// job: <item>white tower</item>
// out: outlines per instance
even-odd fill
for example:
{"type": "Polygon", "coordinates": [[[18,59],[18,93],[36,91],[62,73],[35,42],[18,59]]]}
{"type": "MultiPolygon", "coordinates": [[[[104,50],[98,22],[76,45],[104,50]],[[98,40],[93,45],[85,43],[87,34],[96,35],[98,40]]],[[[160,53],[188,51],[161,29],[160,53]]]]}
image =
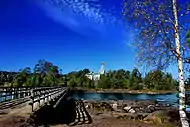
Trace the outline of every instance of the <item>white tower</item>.
{"type": "Polygon", "coordinates": [[[86,74],[87,77],[92,80],[99,80],[100,79],[100,75],[103,74],[105,74],[105,66],[104,68],[105,63],[103,62],[102,61],[101,67],[99,71],[99,73],[94,73],[92,72],[88,74],[86,74]]]}
{"type": "Polygon", "coordinates": [[[105,66],[104,68],[105,63],[103,61],[101,67],[99,71],[100,74],[104,74],[105,72],[105,66]]]}

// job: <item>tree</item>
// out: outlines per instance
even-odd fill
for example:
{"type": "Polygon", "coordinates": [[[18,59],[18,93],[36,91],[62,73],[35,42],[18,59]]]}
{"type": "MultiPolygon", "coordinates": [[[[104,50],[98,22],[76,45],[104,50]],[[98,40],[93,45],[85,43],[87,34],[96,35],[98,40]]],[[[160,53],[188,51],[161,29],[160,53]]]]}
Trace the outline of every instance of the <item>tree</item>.
{"type": "Polygon", "coordinates": [[[155,71],[150,71],[145,77],[145,84],[147,89],[163,89],[159,86],[162,86],[162,79],[164,75],[163,72],[159,71],[161,70],[157,70],[155,71]]]}
{"type": "Polygon", "coordinates": [[[180,43],[181,39],[178,33],[183,33],[183,28],[182,24],[177,23],[182,19],[179,19],[178,15],[184,15],[177,9],[177,5],[176,0],[171,0],[167,1],[163,0],[140,0],[142,1],[136,0],[124,0],[124,10],[123,14],[125,19],[128,21],[133,21],[134,26],[138,28],[138,42],[134,43],[137,51],[137,60],[148,67],[157,68],[155,69],[161,70],[167,67],[172,63],[176,61],[178,65],[179,89],[179,95],[180,99],[179,108],[179,112],[182,126],[185,127],[189,126],[185,112],[185,90],[183,66],[183,62],[186,62],[185,54],[188,52],[181,52],[182,49],[185,49],[185,43],[180,43]]]}
{"type": "Polygon", "coordinates": [[[91,72],[90,71],[89,69],[88,69],[84,69],[83,72],[83,76],[91,72]]]}
{"type": "Polygon", "coordinates": [[[98,82],[98,87],[103,88],[103,89],[108,88],[108,84],[109,86],[108,81],[108,77],[107,79],[106,75],[102,75],[101,74],[100,79],[98,82]]]}
{"type": "Polygon", "coordinates": [[[16,86],[20,86],[18,87],[24,86],[28,86],[27,82],[27,78],[31,73],[31,69],[29,67],[25,67],[27,68],[20,70],[20,72],[18,73],[13,81],[13,85],[16,86]]]}
{"type": "Polygon", "coordinates": [[[130,88],[137,90],[142,89],[143,89],[143,88],[142,84],[140,84],[142,81],[141,74],[137,68],[134,68],[131,74],[130,79],[130,88]]]}
{"type": "Polygon", "coordinates": [[[15,74],[16,76],[17,72],[10,72],[4,71],[0,71],[0,86],[3,85],[1,86],[5,85],[5,83],[10,85],[13,81],[15,77],[15,74]]]}
{"type": "Polygon", "coordinates": [[[36,83],[33,83],[37,86],[41,85],[44,86],[50,86],[54,85],[53,86],[58,84],[59,73],[59,69],[58,66],[53,65],[53,63],[43,60],[39,60],[37,64],[35,65],[34,70],[34,75],[33,80],[35,80],[34,82],[36,83]]]}
{"type": "Polygon", "coordinates": [[[166,90],[170,90],[175,88],[175,81],[173,79],[171,74],[167,73],[166,72],[166,75],[164,75],[163,79],[164,77],[163,82],[164,84],[163,89],[166,90]]]}
{"type": "MultiPolygon", "coordinates": [[[[188,30],[186,34],[186,42],[187,48],[185,49],[189,49],[189,53],[190,51],[190,30],[188,30]]],[[[185,61],[185,62],[189,64],[186,64],[187,68],[186,66],[186,70],[189,74],[190,72],[190,54],[187,54],[185,61]]]]}
{"type": "Polygon", "coordinates": [[[167,73],[166,74],[163,72],[159,70],[154,70],[156,71],[150,71],[145,77],[145,85],[147,89],[163,90],[170,90],[175,88],[175,83],[174,79],[173,79],[171,74],[167,73]]]}
{"type": "Polygon", "coordinates": [[[190,74],[189,76],[186,80],[186,86],[189,90],[190,86],[190,74]]]}
{"type": "Polygon", "coordinates": [[[59,69],[58,66],[53,65],[53,63],[43,60],[39,60],[37,64],[36,64],[34,68],[34,72],[32,73],[30,68],[28,67],[25,68],[20,70],[19,72],[12,72],[0,71],[0,85],[4,85],[9,86],[8,85],[12,86],[12,85],[20,87],[25,86],[52,86],[59,85],[63,84],[64,80],[63,75],[61,74],[59,69]]]}

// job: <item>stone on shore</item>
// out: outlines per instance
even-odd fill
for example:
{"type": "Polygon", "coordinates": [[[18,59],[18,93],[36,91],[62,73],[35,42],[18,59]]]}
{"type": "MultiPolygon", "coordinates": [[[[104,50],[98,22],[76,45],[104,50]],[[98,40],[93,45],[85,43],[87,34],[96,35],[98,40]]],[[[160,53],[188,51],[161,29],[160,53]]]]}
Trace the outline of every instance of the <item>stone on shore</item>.
{"type": "Polygon", "coordinates": [[[167,123],[171,122],[177,125],[180,123],[179,115],[177,110],[159,110],[157,111],[156,111],[152,113],[150,113],[146,118],[145,116],[144,121],[146,121],[154,123],[167,123]]]}
{"type": "Polygon", "coordinates": [[[112,107],[114,108],[112,109],[117,109],[117,103],[114,103],[112,107]]]}
{"type": "Polygon", "coordinates": [[[108,101],[97,101],[85,102],[87,106],[88,105],[93,105],[87,107],[90,108],[97,110],[101,116],[105,116],[102,114],[106,114],[114,117],[118,119],[124,119],[141,121],[153,123],[173,123],[176,125],[178,125],[179,121],[178,110],[170,105],[168,104],[161,104],[154,102],[156,101],[148,100],[135,101],[131,100],[121,100],[115,101],[112,100],[108,101]]]}

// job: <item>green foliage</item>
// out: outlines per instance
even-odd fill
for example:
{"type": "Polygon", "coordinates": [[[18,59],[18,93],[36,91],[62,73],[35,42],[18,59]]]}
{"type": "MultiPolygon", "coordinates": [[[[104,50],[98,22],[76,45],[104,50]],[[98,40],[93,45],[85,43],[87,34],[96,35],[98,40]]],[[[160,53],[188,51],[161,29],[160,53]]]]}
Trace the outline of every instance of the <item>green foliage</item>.
{"type": "Polygon", "coordinates": [[[176,81],[172,78],[171,74],[167,73],[166,74],[163,72],[158,70],[149,72],[145,77],[146,78],[142,78],[142,76],[138,69],[136,68],[134,68],[132,72],[123,70],[124,69],[116,70],[112,70],[114,71],[109,70],[105,75],[101,75],[100,78],[101,79],[97,81],[93,81],[87,78],[83,73],[83,71],[76,72],[72,72],[67,75],[67,77],[70,77],[69,82],[69,86],[73,88],[76,87],[90,88],[101,89],[111,89],[109,88],[116,89],[123,89],[140,90],[144,90],[142,89],[149,90],[168,90],[175,89],[176,87],[176,81]]]}
{"type": "MultiPolygon", "coordinates": [[[[32,73],[32,70],[28,67],[27,67],[19,71],[18,73],[14,72],[5,72],[1,71],[0,74],[0,84],[6,86],[20,86],[18,87],[25,86],[49,86],[62,85],[64,84],[71,88],[79,87],[93,89],[122,89],[141,90],[145,89],[152,90],[169,90],[174,89],[177,85],[177,81],[172,78],[171,74],[166,73],[166,74],[161,71],[158,70],[149,72],[144,79],[138,69],[136,68],[133,69],[132,72],[123,69],[115,70],[111,71],[110,69],[106,74],[100,76],[100,80],[96,81],[94,81],[90,79],[85,75],[89,73],[90,73],[89,69],[86,69],[78,71],[74,71],[64,75],[62,73],[61,75],[61,70],[59,70],[58,66],[53,65],[53,63],[45,61],[46,60],[40,60],[35,66],[32,73]]],[[[186,80],[189,84],[190,80],[186,80]]]]}
{"type": "Polygon", "coordinates": [[[143,89],[143,88],[142,84],[140,84],[142,81],[141,74],[136,67],[135,70],[134,68],[130,77],[130,88],[135,90],[142,89],[143,89]]]}
{"type": "Polygon", "coordinates": [[[188,30],[186,34],[186,41],[190,49],[190,30],[188,30]]]}
{"type": "Polygon", "coordinates": [[[77,72],[72,72],[68,73],[66,77],[67,77],[68,82],[68,86],[72,88],[77,87],[92,88],[94,88],[94,84],[91,80],[86,77],[86,74],[90,72],[88,69],[83,69],[85,70],[81,70],[77,72]]]}
{"type": "Polygon", "coordinates": [[[32,73],[31,68],[27,67],[25,68],[20,70],[18,73],[14,72],[5,72],[1,71],[0,76],[0,81],[3,86],[4,84],[4,86],[9,84],[9,86],[19,86],[17,87],[26,86],[46,86],[61,85],[63,82],[63,77],[60,73],[58,67],[54,65],[50,62],[48,62],[44,60],[40,60],[35,66],[32,73]]]}
{"type": "Polygon", "coordinates": [[[145,82],[147,90],[148,89],[164,90],[169,90],[173,88],[175,88],[175,81],[172,77],[172,75],[168,73],[164,74],[162,71],[158,70],[154,71],[152,71],[148,73],[145,77],[145,82]]]}
{"type": "MultiPolygon", "coordinates": [[[[179,57],[175,50],[176,50],[175,38],[174,34],[176,29],[174,26],[174,18],[173,9],[172,4],[173,6],[172,0],[166,1],[168,0],[148,0],[150,1],[142,0],[123,0],[123,6],[122,11],[124,20],[126,23],[127,27],[131,27],[136,29],[135,37],[132,44],[136,53],[136,57],[137,63],[143,67],[153,69],[157,69],[162,70],[170,66],[171,64],[176,63],[179,57]],[[127,25],[130,24],[130,26],[127,25]]],[[[189,9],[189,4],[185,2],[181,3],[177,2],[178,24],[178,26],[180,37],[185,37],[184,33],[185,33],[188,28],[189,30],[189,26],[185,25],[186,23],[185,18],[190,16],[189,9]]],[[[190,58],[189,54],[190,44],[189,46],[190,38],[190,32],[187,32],[186,42],[180,39],[181,43],[180,44],[181,49],[184,49],[182,54],[182,58],[184,63],[190,63],[190,58]]]]}
{"type": "Polygon", "coordinates": [[[190,89],[190,74],[189,76],[185,81],[186,85],[186,89],[190,89]]]}

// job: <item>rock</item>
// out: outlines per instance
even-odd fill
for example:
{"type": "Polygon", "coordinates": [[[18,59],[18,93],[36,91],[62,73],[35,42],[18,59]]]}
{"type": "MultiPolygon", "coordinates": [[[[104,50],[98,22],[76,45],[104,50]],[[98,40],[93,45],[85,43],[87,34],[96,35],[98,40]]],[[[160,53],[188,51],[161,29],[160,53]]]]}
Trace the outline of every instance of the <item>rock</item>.
{"type": "Polygon", "coordinates": [[[145,116],[144,121],[147,121],[155,123],[163,123],[163,121],[161,117],[162,115],[160,114],[164,113],[160,111],[156,111],[150,114],[146,117],[145,116]]]}
{"type": "Polygon", "coordinates": [[[135,113],[136,111],[133,109],[131,109],[127,112],[131,113],[135,113]]]}
{"type": "Polygon", "coordinates": [[[168,107],[172,106],[170,104],[166,104],[167,108],[168,107]]]}
{"type": "Polygon", "coordinates": [[[125,113],[127,112],[121,109],[117,109],[119,108],[113,110],[116,112],[121,113],[125,113]]]}
{"type": "Polygon", "coordinates": [[[176,124],[180,123],[179,120],[179,115],[177,110],[158,110],[160,111],[156,111],[150,114],[142,120],[147,121],[155,123],[170,123],[168,122],[176,123],[176,124]]]}
{"type": "Polygon", "coordinates": [[[124,110],[129,113],[134,113],[137,112],[133,109],[131,108],[133,107],[127,106],[123,108],[125,109],[124,110]]]}
{"type": "Polygon", "coordinates": [[[126,106],[125,108],[124,106],[124,110],[128,112],[131,108],[130,106],[126,106]]]}
{"type": "Polygon", "coordinates": [[[146,113],[151,113],[154,112],[150,110],[152,109],[146,108],[142,111],[146,113]]]}
{"type": "Polygon", "coordinates": [[[139,120],[143,120],[147,115],[148,117],[148,114],[140,113],[134,113],[136,114],[132,113],[115,113],[113,114],[116,118],[121,119],[128,119],[139,120]]]}
{"type": "Polygon", "coordinates": [[[113,109],[117,109],[117,103],[114,103],[112,107],[113,109]]]}
{"type": "Polygon", "coordinates": [[[143,101],[138,101],[136,102],[136,106],[138,106],[139,108],[139,106],[143,107],[147,107],[149,105],[155,105],[156,104],[155,101],[149,100],[141,100],[143,101]]]}
{"type": "Polygon", "coordinates": [[[98,110],[107,111],[113,111],[113,109],[111,105],[105,102],[94,102],[93,104],[92,102],[92,107],[98,110]]]}
{"type": "Polygon", "coordinates": [[[91,108],[90,107],[88,104],[84,107],[87,109],[91,108]]]}
{"type": "Polygon", "coordinates": [[[149,105],[147,108],[152,112],[156,110],[154,109],[156,109],[154,105],[149,105]]]}

